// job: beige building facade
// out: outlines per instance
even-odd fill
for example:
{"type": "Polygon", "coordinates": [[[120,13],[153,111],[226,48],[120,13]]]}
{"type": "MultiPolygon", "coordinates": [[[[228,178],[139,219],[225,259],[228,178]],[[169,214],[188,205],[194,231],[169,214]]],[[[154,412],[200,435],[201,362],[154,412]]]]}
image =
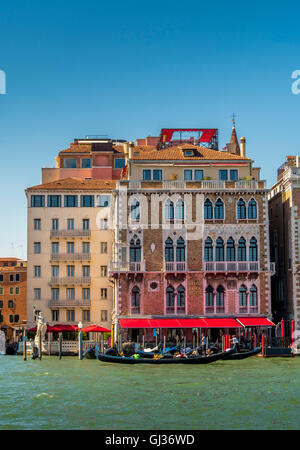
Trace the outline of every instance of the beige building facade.
{"type": "Polygon", "coordinates": [[[77,324],[80,320],[84,325],[97,324],[110,329],[113,300],[113,286],[108,276],[109,261],[111,261],[112,235],[109,219],[114,203],[112,197],[116,184],[114,180],[119,178],[124,164],[123,146],[110,140],[85,139],[74,141],[69,148],[59,153],[56,168],[42,170],[42,184],[28,188],[26,192],[28,207],[28,257],[27,310],[28,326],[34,326],[33,307],[41,311],[49,324],[77,324]]]}

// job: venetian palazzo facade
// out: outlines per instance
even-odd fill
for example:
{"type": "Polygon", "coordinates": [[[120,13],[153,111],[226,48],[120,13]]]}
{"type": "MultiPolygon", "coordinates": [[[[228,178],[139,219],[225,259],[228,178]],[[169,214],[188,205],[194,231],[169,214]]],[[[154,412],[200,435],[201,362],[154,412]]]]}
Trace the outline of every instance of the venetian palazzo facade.
{"type": "Polygon", "coordinates": [[[113,300],[113,287],[108,276],[108,269],[111,258],[112,232],[108,225],[108,219],[113,202],[112,197],[116,184],[116,180],[120,178],[125,161],[122,142],[120,142],[92,137],[84,139],[77,139],[67,149],[60,152],[56,159],[56,168],[42,168],[42,184],[30,187],[26,191],[28,206],[28,266],[27,307],[28,327],[34,326],[33,306],[41,310],[48,324],[70,324],[77,325],[80,320],[84,325],[97,324],[110,329],[113,300]]]}
{"type": "MultiPolygon", "coordinates": [[[[201,146],[200,142],[172,144],[158,146],[125,144],[126,167],[123,172],[123,179],[117,182],[115,201],[115,221],[112,256],[109,272],[114,282],[114,306],[112,319],[115,339],[122,333],[123,338],[136,338],[140,333],[151,338],[154,326],[148,321],[159,320],[157,327],[161,328],[171,319],[181,319],[176,328],[176,321],[166,325],[165,336],[174,337],[183,319],[204,318],[214,328],[235,328],[244,319],[253,318],[252,325],[257,325],[271,316],[271,292],[270,279],[273,269],[269,255],[268,192],[265,181],[259,179],[259,168],[253,167],[253,162],[246,154],[246,139],[241,137],[240,146],[233,126],[231,141],[223,151],[201,146]]],[[[186,336],[191,338],[192,326],[186,330],[186,336]]]]}
{"type": "Polygon", "coordinates": [[[291,335],[292,327],[292,320],[294,320],[295,330],[300,330],[300,240],[300,165],[298,156],[287,156],[284,164],[278,169],[277,176],[277,181],[272,187],[269,193],[270,242],[271,259],[275,261],[275,273],[272,279],[272,295],[273,313],[276,320],[279,321],[284,317],[286,328],[286,335],[291,335]]]}

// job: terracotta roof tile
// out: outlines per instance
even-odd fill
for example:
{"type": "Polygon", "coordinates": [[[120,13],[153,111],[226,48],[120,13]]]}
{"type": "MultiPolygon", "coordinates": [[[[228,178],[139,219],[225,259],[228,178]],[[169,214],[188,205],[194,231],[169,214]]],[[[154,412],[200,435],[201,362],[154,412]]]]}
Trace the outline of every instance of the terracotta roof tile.
{"type": "Polygon", "coordinates": [[[59,152],[59,154],[72,153],[90,153],[91,151],[91,144],[85,144],[83,145],[71,143],[69,148],[66,149],[59,152]]]}
{"type": "Polygon", "coordinates": [[[184,144],[179,146],[168,147],[164,149],[158,150],[154,147],[136,146],[134,149],[133,160],[250,160],[250,158],[242,157],[238,155],[223,151],[219,151],[203,147],[191,145],[192,144],[184,144]],[[186,156],[183,154],[182,149],[194,149],[196,152],[195,156],[186,156]]]}
{"type": "Polygon", "coordinates": [[[115,189],[116,185],[116,180],[100,180],[86,179],[82,180],[77,178],[66,178],[63,179],[27,188],[27,191],[33,191],[37,190],[41,191],[46,190],[103,190],[110,190],[115,189]]]}
{"type": "MultiPolygon", "coordinates": [[[[90,154],[92,149],[92,144],[77,144],[71,143],[69,148],[59,151],[59,155],[63,154],[76,153],[83,153],[90,154]]],[[[123,153],[125,148],[121,145],[113,145],[114,152],[117,153],[123,153]]]]}

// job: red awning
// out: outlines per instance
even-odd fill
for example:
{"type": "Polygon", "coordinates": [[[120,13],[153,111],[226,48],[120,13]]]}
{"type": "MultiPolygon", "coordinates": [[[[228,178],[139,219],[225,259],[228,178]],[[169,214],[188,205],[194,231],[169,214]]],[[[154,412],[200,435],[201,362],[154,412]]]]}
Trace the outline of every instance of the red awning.
{"type": "Polygon", "coordinates": [[[197,318],[175,319],[164,318],[160,319],[120,319],[120,324],[122,328],[241,328],[241,325],[234,319],[217,319],[197,318]]]}
{"type": "Polygon", "coordinates": [[[238,317],[237,320],[245,327],[267,326],[275,326],[275,324],[266,318],[262,317],[253,317],[249,318],[249,317],[246,318],[242,317],[238,317]]]}
{"type": "Polygon", "coordinates": [[[241,328],[241,326],[235,319],[231,318],[204,318],[205,322],[207,323],[206,328],[241,328]]]}
{"type": "Polygon", "coordinates": [[[78,330],[78,327],[74,325],[68,325],[59,324],[49,327],[50,329],[47,331],[52,332],[73,332],[78,330]]]}
{"type": "MultiPolygon", "coordinates": [[[[35,332],[37,331],[37,327],[36,326],[32,328],[25,330],[28,332],[35,332]]],[[[47,332],[51,332],[52,328],[50,325],[47,325],[47,332]]]]}
{"type": "Polygon", "coordinates": [[[83,332],[111,332],[111,330],[107,329],[97,325],[93,325],[83,328],[82,329],[83,332]]]}

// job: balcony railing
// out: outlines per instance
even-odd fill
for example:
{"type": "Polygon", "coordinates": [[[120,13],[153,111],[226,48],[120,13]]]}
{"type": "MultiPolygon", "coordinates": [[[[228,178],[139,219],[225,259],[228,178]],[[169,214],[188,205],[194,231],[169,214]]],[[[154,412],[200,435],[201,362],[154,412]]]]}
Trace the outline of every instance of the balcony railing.
{"type": "Polygon", "coordinates": [[[201,183],[201,188],[204,189],[225,189],[226,185],[225,186],[225,181],[215,180],[203,180],[201,183]]]}
{"type": "Polygon", "coordinates": [[[184,314],[186,313],[185,306],[177,306],[177,308],[174,307],[176,306],[167,306],[166,309],[166,314],[184,314]]]}
{"type": "Polygon", "coordinates": [[[56,300],[52,299],[50,300],[49,301],[49,307],[51,308],[58,307],[90,307],[91,305],[91,300],[66,299],[62,299],[56,300]]]}
{"type": "Polygon", "coordinates": [[[187,266],[186,262],[165,262],[164,265],[164,271],[167,272],[184,272],[187,270],[187,266]]]}
{"type": "Polygon", "coordinates": [[[141,181],[135,180],[130,180],[128,184],[128,188],[131,189],[141,189],[141,181]]]}
{"type": "Polygon", "coordinates": [[[51,254],[50,259],[53,261],[73,261],[77,260],[82,261],[88,261],[91,259],[91,255],[88,253],[53,253],[55,254],[51,254]]]}
{"type": "Polygon", "coordinates": [[[242,313],[245,314],[258,313],[259,311],[258,306],[239,306],[239,313],[242,314],[242,313]]]}
{"type": "Polygon", "coordinates": [[[235,188],[238,189],[257,189],[258,187],[258,181],[256,180],[240,180],[235,182],[235,188]]]}
{"type": "Polygon", "coordinates": [[[205,306],[205,314],[225,314],[225,306],[205,306]]]}
{"type": "Polygon", "coordinates": [[[204,190],[241,190],[266,189],[266,180],[216,180],[210,179],[212,180],[129,180],[121,180],[121,184],[125,186],[127,185],[129,189],[153,189],[178,190],[184,190],[192,184],[197,184],[197,189],[204,190]]]}
{"type": "Polygon", "coordinates": [[[259,271],[259,262],[246,261],[244,262],[205,262],[205,269],[203,269],[207,272],[234,272],[247,271],[245,272],[252,271],[259,271]]]}
{"type": "Polygon", "coordinates": [[[186,187],[186,182],[184,181],[178,180],[175,180],[171,181],[163,181],[163,189],[168,189],[172,190],[185,189],[186,187]]]}
{"type": "Polygon", "coordinates": [[[110,262],[109,271],[112,272],[145,272],[145,261],[141,261],[143,262],[110,262]]]}
{"type": "Polygon", "coordinates": [[[140,314],[140,307],[138,306],[134,306],[136,307],[131,307],[131,314],[140,314]]]}
{"type": "Polygon", "coordinates": [[[50,233],[50,237],[90,237],[91,233],[91,231],[89,230],[85,230],[73,229],[71,230],[51,230],[50,233]]]}
{"type": "Polygon", "coordinates": [[[63,278],[55,277],[51,277],[49,284],[50,285],[74,285],[90,284],[91,280],[91,278],[89,277],[61,277],[63,278]]]}

